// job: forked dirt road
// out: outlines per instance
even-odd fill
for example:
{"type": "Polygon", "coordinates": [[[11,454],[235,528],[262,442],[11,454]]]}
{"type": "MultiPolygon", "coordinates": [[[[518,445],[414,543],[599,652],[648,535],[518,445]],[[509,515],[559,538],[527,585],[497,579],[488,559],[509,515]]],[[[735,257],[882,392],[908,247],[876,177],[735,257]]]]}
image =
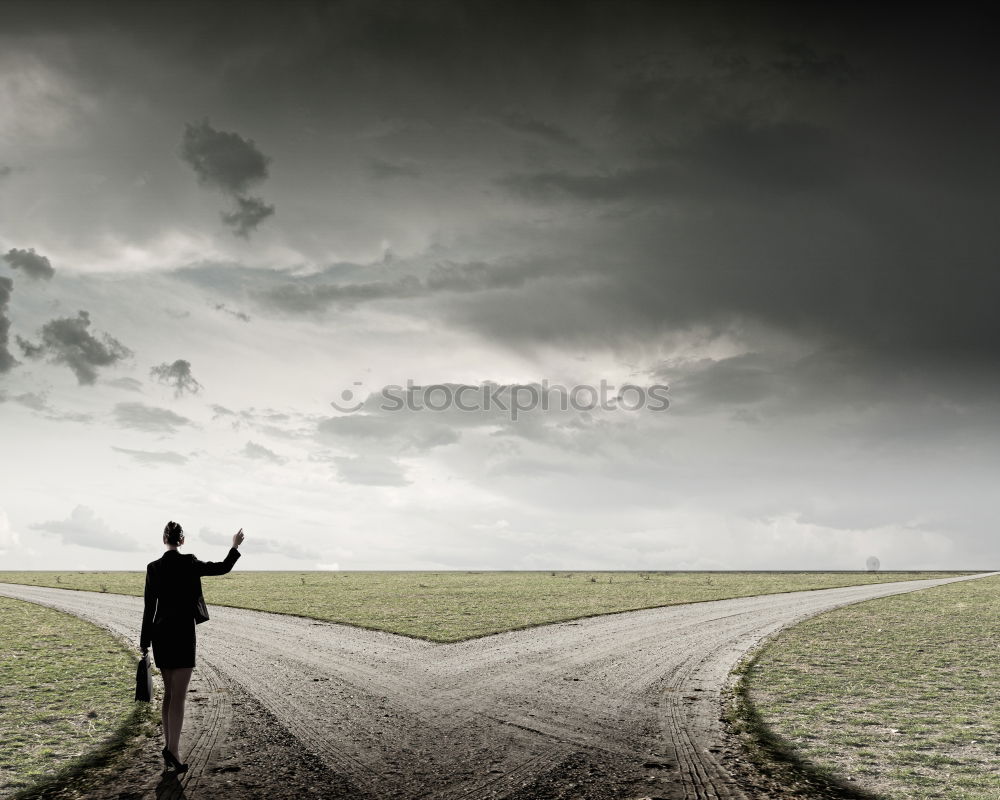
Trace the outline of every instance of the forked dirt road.
{"type": "MultiPolygon", "coordinates": [[[[961,580],[953,578],[830,589],[690,604],[601,616],[444,645],[301,618],[213,606],[209,624],[199,626],[197,678],[207,689],[201,726],[182,741],[182,752],[191,764],[186,796],[193,798],[226,775],[212,768],[233,721],[230,693],[246,694],[260,703],[339,780],[337,792],[318,794],[381,800],[592,797],[647,798],[721,798],[746,797],[724,767],[720,695],[728,674],[747,650],[782,627],[836,606],[961,580]]],[[[0,583],[0,594],[45,604],[91,620],[136,643],[141,616],[141,598],[0,583]]],[[[240,749],[253,751],[253,742],[240,742],[240,749]]]]}

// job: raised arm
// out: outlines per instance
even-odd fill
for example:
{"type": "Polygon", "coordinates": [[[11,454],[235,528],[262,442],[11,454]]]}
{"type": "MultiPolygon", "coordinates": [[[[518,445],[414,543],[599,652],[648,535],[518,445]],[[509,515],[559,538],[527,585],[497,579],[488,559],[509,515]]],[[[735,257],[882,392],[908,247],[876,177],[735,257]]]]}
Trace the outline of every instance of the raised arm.
{"type": "Polygon", "coordinates": [[[144,651],[148,650],[150,644],[152,628],[152,623],[154,618],[157,605],[157,598],[155,582],[152,572],[152,565],[148,565],[145,582],[144,595],[144,607],[140,637],[140,649],[144,651]]]}
{"type": "Polygon", "coordinates": [[[230,572],[241,555],[237,549],[244,539],[244,535],[241,528],[238,533],[233,536],[233,544],[224,560],[220,562],[205,562],[195,559],[195,568],[198,576],[222,575],[230,572]]]}
{"type": "Polygon", "coordinates": [[[196,558],[194,562],[196,571],[199,576],[223,575],[231,571],[241,554],[234,546],[229,551],[225,559],[219,562],[205,561],[201,561],[196,558]]]}

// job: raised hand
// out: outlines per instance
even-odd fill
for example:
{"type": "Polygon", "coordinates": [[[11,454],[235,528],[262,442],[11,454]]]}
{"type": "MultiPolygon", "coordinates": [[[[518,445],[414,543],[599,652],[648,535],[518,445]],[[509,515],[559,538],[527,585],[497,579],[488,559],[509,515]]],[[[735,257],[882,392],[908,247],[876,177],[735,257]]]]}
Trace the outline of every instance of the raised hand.
{"type": "Polygon", "coordinates": [[[238,548],[245,538],[241,527],[240,529],[233,537],[233,548],[238,548]]]}

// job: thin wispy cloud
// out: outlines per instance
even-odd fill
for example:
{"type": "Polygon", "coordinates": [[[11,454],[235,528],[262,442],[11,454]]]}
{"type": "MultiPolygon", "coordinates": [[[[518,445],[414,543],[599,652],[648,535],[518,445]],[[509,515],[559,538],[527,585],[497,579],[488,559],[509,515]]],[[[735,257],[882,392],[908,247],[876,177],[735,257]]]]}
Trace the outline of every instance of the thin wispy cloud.
{"type": "Polygon", "coordinates": [[[138,402],[123,402],[115,405],[113,412],[114,419],[119,427],[154,433],[174,433],[179,429],[193,424],[191,420],[168,409],[148,405],[138,402]]]}
{"type": "Polygon", "coordinates": [[[248,441],[242,451],[243,455],[247,458],[264,461],[276,464],[284,464],[287,459],[264,446],[256,443],[252,441],[248,441]]]}
{"type": "MultiPolygon", "coordinates": [[[[267,537],[255,537],[254,541],[259,553],[285,556],[298,560],[307,560],[314,561],[319,558],[316,550],[295,541],[286,539],[282,540],[267,537]]],[[[232,535],[227,535],[207,527],[200,527],[198,540],[215,547],[230,547],[232,542],[232,535]]]]}
{"type": "Polygon", "coordinates": [[[251,321],[251,317],[244,312],[230,308],[225,303],[219,303],[214,305],[214,309],[222,312],[239,320],[239,321],[247,323],[251,321]]]}
{"type": "Polygon", "coordinates": [[[125,376],[113,379],[106,380],[107,385],[133,392],[141,392],[143,385],[141,381],[130,377],[125,376]]]}
{"type": "Polygon", "coordinates": [[[369,486],[398,487],[404,486],[411,482],[407,479],[405,469],[395,460],[386,456],[368,455],[352,456],[337,456],[333,460],[339,479],[347,483],[369,486]]]}
{"type": "Polygon", "coordinates": [[[147,465],[158,465],[162,464],[181,465],[186,464],[189,460],[187,456],[173,451],[148,451],[112,446],[112,450],[127,456],[137,463],[147,465]]]}
{"type": "Polygon", "coordinates": [[[31,524],[30,529],[46,534],[59,536],[63,544],[109,551],[135,552],[143,549],[133,538],[114,530],[89,507],[84,505],[77,505],[65,520],[52,520],[31,524]]]}
{"type": "Polygon", "coordinates": [[[579,140],[558,126],[534,117],[520,111],[510,111],[499,117],[502,125],[514,132],[536,138],[554,145],[573,148],[581,147],[579,140]]]}

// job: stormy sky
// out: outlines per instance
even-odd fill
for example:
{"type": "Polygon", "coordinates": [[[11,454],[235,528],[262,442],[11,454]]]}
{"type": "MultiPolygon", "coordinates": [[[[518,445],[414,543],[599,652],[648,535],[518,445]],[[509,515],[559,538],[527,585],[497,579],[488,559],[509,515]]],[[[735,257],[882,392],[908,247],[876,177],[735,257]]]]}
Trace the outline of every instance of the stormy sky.
{"type": "Polygon", "coordinates": [[[220,559],[230,534],[243,526],[248,569],[861,569],[872,554],[887,568],[996,568],[1000,562],[992,501],[1000,471],[1000,335],[997,212],[1000,70],[985,20],[959,5],[900,13],[805,8],[808,4],[374,2],[263,4],[3,3],[0,16],[0,568],[136,569],[158,554],[164,522],[180,520],[197,555],[220,559]],[[546,385],[601,387],[624,400],[615,406],[536,408],[514,416],[500,408],[438,408],[428,388],[507,402],[546,385]],[[670,388],[668,409],[626,403],[623,386],[670,388]],[[386,405],[384,387],[410,384],[410,405],[386,405]]]}

